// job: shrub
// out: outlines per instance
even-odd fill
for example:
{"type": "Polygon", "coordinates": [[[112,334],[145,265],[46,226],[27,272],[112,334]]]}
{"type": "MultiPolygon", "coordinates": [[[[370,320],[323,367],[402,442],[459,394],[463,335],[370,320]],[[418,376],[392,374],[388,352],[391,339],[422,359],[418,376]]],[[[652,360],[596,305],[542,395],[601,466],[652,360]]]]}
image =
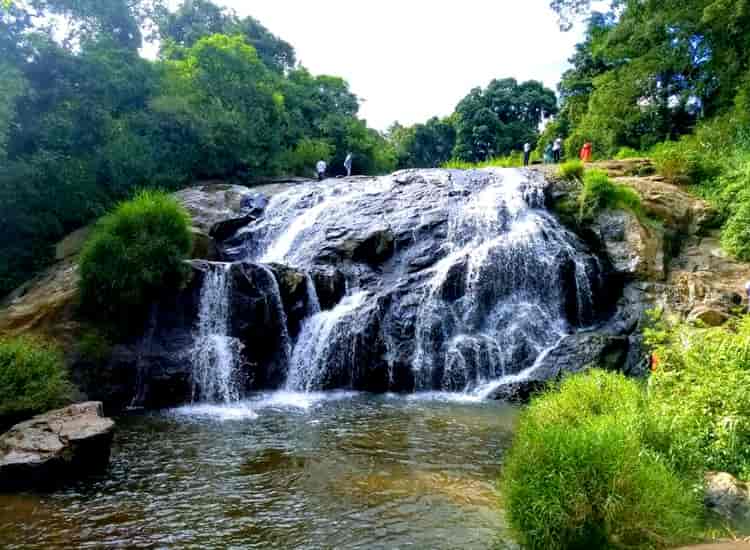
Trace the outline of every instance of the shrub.
{"type": "Polygon", "coordinates": [[[622,147],[614,157],[619,160],[624,160],[634,158],[640,158],[646,156],[646,155],[640,152],[635,149],[628,147],[622,147]]]}
{"type": "Polygon", "coordinates": [[[189,214],[171,195],[157,191],[142,191],[133,200],[122,203],[111,213],[100,220],[83,249],[80,260],[80,286],[82,305],[86,314],[107,320],[125,321],[144,312],[148,304],[165,291],[180,288],[186,281],[189,271],[184,261],[192,250],[189,214]]]}
{"type": "Polygon", "coordinates": [[[702,329],[681,324],[674,327],[658,326],[647,331],[647,339],[659,360],[649,382],[649,406],[654,423],[653,430],[653,446],[662,452],[678,470],[699,480],[705,470],[726,471],[746,479],[750,474],[750,317],[746,317],[734,327],[702,329]]]}
{"type": "Polygon", "coordinates": [[[330,159],[333,153],[333,147],[327,142],[320,140],[306,139],[299,142],[293,151],[289,151],[283,155],[281,161],[283,169],[295,175],[302,176],[313,176],[315,173],[315,164],[321,159],[326,160],[330,159]]]}
{"type": "Polygon", "coordinates": [[[523,155],[518,152],[514,152],[509,155],[504,157],[495,157],[479,162],[471,162],[458,159],[452,159],[442,165],[443,168],[450,169],[459,169],[464,170],[488,168],[510,168],[523,166],[523,155]]]}
{"type": "Polygon", "coordinates": [[[719,174],[721,168],[714,153],[703,145],[695,136],[685,136],[680,141],[663,143],[654,147],[651,153],[657,172],[670,182],[677,184],[699,183],[719,174]]]}
{"type": "Polygon", "coordinates": [[[732,214],[723,229],[721,239],[722,247],[730,254],[742,261],[746,262],[750,262],[750,200],[744,200],[740,205],[734,214],[732,214]]]}
{"type": "Polygon", "coordinates": [[[645,214],[642,208],[640,197],[635,190],[624,185],[612,182],[606,173],[600,170],[589,170],[584,174],[582,191],[579,197],[579,223],[584,220],[593,218],[599,210],[607,208],[620,208],[628,210],[634,213],[641,219],[645,220],[645,214]]]}
{"type": "Polygon", "coordinates": [[[576,159],[567,161],[560,165],[558,172],[558,176],[565,181],[580,181],[583,179],[584,171],[584,165],[581,161],[576,159]]]}
{"type": "Polygon", "coordinates": [[[501,484],[510,526],[525,547],[544,549],[666,546],[690,540],[700,527],[700,501],[691,491],[643,442],[646,429],[643,392],[637,383],[617,374],[594,371],[566,379],[558,391],[552,391],[536,399],[521,416],[514,442],[504,465],[501,484]]]}
{"type": "Polygon", "coordinates": [[[63,405],[71,399],[72,387],[69,381],[62,353],[56,346],[44,340],[30,337],[19,337],[0,340],[0,416],[11,417],[31,416],[63,405]]]}

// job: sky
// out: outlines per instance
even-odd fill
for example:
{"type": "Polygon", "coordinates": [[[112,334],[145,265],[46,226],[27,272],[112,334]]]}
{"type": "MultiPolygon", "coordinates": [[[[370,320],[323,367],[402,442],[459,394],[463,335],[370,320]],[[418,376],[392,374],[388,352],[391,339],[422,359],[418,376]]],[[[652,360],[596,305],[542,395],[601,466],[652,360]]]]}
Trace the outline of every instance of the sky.
{"type": "Polygon", "coordinates": [[[218,4],[234,9],[240,15],[252,15],[272,32],[295,47],[298,60],[314,74],[331,74],[345,78],[362,102],[360,114],[374,128],[384,130],[396,120],[405,125],[425,121],[434,115],[443,116],[451,114],[459,101],[475,86],[485,86],[494,78],[514,77],[521,81],[536,78],[554,90],[581,35],[580,28],[567,33],[562,33],[547,0],[296,0],[218,0],[218,4]]]}

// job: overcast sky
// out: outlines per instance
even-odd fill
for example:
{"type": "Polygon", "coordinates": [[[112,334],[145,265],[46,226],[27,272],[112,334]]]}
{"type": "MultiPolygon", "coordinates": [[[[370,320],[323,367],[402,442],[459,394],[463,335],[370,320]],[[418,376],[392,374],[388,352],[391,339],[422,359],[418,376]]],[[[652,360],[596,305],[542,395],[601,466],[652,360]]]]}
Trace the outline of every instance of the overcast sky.
{"type": "Polygon", "coordinates": [[[296,49],[298,60],[315,74],[327,73],[344,77],[363,102],[360,114],[373,127],[383,130],[396,120],[404,124],[422,122],[434,115],[444,116],[451,113],[459,100],[473,87],[487,85],[491,79],[511,76],[520,80],[537,79],[554,89],[581,34],[579,30],[562,33],[546,0],[271,0],[218,0],[219,4],[230,7],[241,15],[252,15],[273,32],[287,41],[296,49]]]}

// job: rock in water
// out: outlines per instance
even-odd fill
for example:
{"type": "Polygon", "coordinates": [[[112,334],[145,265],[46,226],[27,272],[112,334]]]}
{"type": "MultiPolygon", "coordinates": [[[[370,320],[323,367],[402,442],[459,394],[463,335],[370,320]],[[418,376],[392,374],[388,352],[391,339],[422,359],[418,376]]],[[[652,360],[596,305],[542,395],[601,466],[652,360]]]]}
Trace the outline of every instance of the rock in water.
{"type": "Polygon", "coordinates": [[[74,405],[40,415],[17,425],[0,437],[0,490],[32,488],[49,485],[64,479],[73,479],[93,473],[106,467],[109,461],[114,425],[114,421],[103,417],[101,402],[89,402],[74,405]]]}

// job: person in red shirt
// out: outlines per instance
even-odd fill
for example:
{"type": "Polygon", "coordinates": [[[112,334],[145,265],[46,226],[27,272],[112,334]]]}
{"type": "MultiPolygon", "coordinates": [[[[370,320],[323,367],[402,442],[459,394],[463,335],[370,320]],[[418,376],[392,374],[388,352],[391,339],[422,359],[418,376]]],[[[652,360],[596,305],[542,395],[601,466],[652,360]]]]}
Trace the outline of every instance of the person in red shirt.
{"type": "Polygon", "coordinates": [[[590,142],[586,142],[582,148],[579,155],[581,161],[585,163],[591,162],[592,158],[592,145],[590,142]]]}

